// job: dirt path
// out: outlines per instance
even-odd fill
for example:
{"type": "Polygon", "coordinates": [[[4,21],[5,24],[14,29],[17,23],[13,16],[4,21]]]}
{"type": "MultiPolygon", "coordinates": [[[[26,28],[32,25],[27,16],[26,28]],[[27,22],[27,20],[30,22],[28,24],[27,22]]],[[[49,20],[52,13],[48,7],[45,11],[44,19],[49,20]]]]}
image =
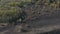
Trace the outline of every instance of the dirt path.
{"type": "MultiPolygon", "coordinates": [[[[0,33],[3,34],[29,34],[27,33],[32,34],[37,34],[38,33],[51,31],[56,29],[60,29],[60,18],[58,17],[59,18],[56,17],[54,18],[47,18],[49,19],[46,18],[41,20],[40,17],[38,20],[38,18],[35,20],[31,20],[27,21],[31,27],[32,28],[31,31],[27,32],[21,32],[17,33],[19,32],[14,32],[16,27],[17,26],[9,26],[12,27],[6,30],[2,29],[3,30],[5,31],[1,32],[0,33]]],[[[1,31],[1,30],[0,29],[0,31],[1,31]]]]}

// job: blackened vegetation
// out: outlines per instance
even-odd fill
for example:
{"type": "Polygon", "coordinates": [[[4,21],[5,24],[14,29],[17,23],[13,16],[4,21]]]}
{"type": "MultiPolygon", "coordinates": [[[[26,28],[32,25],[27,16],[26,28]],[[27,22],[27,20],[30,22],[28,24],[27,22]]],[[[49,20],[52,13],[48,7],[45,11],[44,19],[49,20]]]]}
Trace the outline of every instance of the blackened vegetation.
{"type": "Polygon", "coordinates": [[[27,23],[22,20],[25,20],[26,16],[26,14],[23,10],[22,13],[21,13],[19,18],[17,19],[21,18],[21,23],[20,21],[21,25],[23,23],[27,23]]]}
{"type": "Polygon", "coordinates": [[[23,21],[26,17],[26,13],[23,11],[22,10],[21,17],[21,23],[26,23],[24,22],[23,21]]]}
{"type": "Polygon", "coordinates": [[[20,17],[16,18],[12,18],[12,20],[9,20],[10,25],[11,24],[14,23],[14,25],[17,25],[18,24],[17,20],[21,19],[21,22],[19,23],[26,23],[22,21],[25,19],[26,15],[26,14],[23,10],[18,16],[20,17]]]}
{"type": "Polygon", "coordinates": [[[52,3],[56,0],[49,0],[50,2],[51,3],[52,3]]]}

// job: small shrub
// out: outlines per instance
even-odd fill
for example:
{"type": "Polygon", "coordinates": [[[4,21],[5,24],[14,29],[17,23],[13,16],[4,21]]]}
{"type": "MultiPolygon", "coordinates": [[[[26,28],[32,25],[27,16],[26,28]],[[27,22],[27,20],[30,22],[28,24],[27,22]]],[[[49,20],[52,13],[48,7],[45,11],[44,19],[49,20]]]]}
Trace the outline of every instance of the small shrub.
{"type": "Polygon", "coordinates": [[[20,15],[20,10],[15,7],[9,7],[9,10],[8,8],[4,9],[1,10],[0,8],[0,22],[6,22],[7,21],[8,22],[10,20],[14,20],[15,19],[16,20],[20,15]]]}

